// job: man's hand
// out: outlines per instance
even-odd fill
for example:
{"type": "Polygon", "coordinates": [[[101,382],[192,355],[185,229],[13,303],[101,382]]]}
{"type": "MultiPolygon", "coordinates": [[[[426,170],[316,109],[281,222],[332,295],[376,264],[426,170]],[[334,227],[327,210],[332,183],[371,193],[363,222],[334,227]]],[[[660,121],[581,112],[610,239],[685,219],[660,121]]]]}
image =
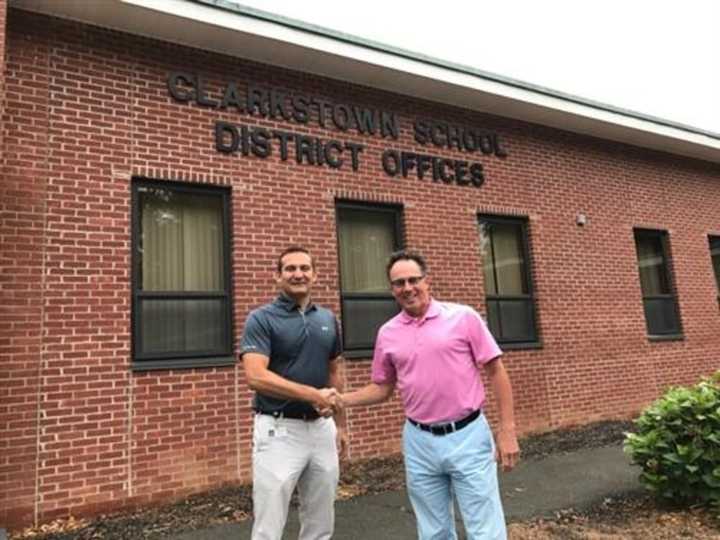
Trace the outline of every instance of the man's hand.
{"type": "Polygon", "coordinates": [[[333,408],[335,413],[338,414],[337,413],[345,410],[346,405],[344,401],[343,400],[343,394],[338,392],[337,392],[333,398],[333,408]]]}
{"type": "Polygon", "coordinates": [[[514,426],[505,428],[501,427],[498,431],[496,439],[496,461],[500,464],[503,471],[506,472],[512,470],[518,462],[520,452],[514,426]]]}
{"type": "Polygon", "coordinates": [[[323,388],[318,390],[318,395],[312,404],[320,416],[327,417],[331,416],[335,413],[337,406],[337,401],[338,393],[335,388],[323,388]]]}

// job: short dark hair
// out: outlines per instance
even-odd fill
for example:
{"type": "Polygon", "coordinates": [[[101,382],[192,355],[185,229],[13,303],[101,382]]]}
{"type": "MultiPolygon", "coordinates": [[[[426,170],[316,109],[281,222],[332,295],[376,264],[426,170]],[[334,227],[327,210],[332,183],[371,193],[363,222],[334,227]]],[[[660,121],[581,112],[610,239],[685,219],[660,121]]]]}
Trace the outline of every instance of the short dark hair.
{"type": "Polygon", "coordinates": [[[427,263],[423,255],[416,251],[408,249],[401,249],[403,250],[396,251],[391,254],[386,267],[386,273],[389,279],[390,275],[390,270],[395,263],[402,260],[407,260],[414,261],[420,268],[423,275],[426,275],[428,268],[427,263]]]}
{"type": "Polygon", "coordinates": [[[308,249],[300,245],[291,245],[283,250],[278,257],[277,262],[277,272],[280,273],[282,272],[282,261],[283,257],[289,254],[294,253],[303,253],[307,254],[310,259],[312,268],[314,269],[314,260],[308,249]]]}

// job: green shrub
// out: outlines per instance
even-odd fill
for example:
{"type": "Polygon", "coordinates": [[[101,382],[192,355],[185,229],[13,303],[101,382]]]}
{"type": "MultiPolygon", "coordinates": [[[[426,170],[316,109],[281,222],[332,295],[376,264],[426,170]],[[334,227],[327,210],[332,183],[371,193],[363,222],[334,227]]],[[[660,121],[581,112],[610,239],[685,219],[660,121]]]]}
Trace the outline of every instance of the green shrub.
{"type": "Polygon", "coordinates": [[[656,493],[659,497],[683,504],[693,504],[700,503],[720,507],[720,370],[711,378],[706,378],[693,387],[678,387],[669,389],[663,396],[648,407],[635,422],[638,432],[626,434],[625,451],[632,456],[632,462],[641,466],[640,480],[645,487],[656,493]]]}

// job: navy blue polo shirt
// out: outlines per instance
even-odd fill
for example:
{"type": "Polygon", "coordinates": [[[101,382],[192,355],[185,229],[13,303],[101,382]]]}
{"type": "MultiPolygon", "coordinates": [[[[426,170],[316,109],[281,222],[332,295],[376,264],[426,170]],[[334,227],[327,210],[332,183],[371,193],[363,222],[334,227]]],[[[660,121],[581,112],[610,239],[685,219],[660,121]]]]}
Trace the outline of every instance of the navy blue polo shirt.
{"type": "MultiPolygon", "coordinates": [[[[329,362],[341,354],[342,349],[337,320],[331,311],[310,303],[304,311],[288,296],[282,294],[274,301],[250,312],[246,322],[241,343],[241,353],[257,353],[269,357],[269,370],[289,380],[317,388],[327,387],[329,378],[329,362]]],[[[256,393],[252,408],[265,412],[277,412],[307,414],[314,412],[312,405],[306,402],[281,399],[259,393],[256,393]]]]}

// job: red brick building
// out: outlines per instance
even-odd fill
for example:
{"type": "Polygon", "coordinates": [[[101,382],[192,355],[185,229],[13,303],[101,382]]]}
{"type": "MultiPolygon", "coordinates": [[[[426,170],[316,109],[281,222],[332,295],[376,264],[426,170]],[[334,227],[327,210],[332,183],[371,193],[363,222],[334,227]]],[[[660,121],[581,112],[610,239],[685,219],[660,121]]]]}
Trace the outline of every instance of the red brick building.
{"type": "MultiPolygon", "coordinates": [[[[1,209],[0,526],[13,527],[72,514],[87,514],[168,499],[249,478],[251,401],[235,351],[247,311],[274,296],[273,259],[289,243],[305,243],[317,257],[320,276],[316,300],[342,314],[351,387],[367,382],[374,329],[394,311],[380,267],[389,250],[404,245],[421,249],[429,258],[436,297],[470,304],[483,313],[504,348],[515,391],[518,424],[524,433],[634,414],[670,384],[690,383],[717,369],[720,356],[718,293],[720,265],[720,136],[597,104],[210,0],[158,2],[0,1],[1,209]]],[[[402,412],[395,402],[350,413],[351,457],[360,458],[398,451],[402,412]]]]}

